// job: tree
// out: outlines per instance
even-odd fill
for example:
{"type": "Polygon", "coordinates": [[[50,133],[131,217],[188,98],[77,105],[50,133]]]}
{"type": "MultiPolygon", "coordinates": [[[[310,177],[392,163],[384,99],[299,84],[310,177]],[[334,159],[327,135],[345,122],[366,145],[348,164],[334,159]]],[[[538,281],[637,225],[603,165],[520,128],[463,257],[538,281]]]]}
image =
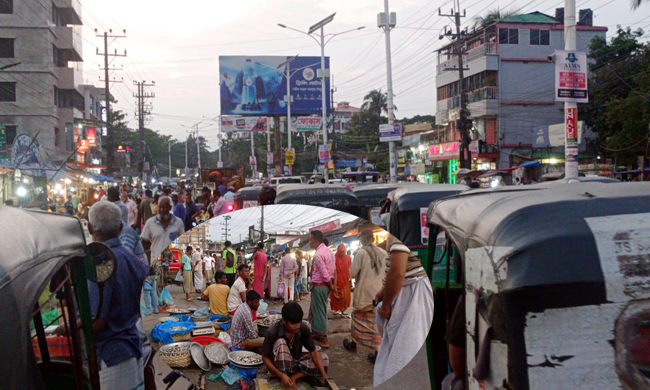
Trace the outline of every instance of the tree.
{"type": "Polygon", "coordinates": [[[592,146],[598,151],[617,158],[619,164],[634,165],[638,155],[645,154],[646,142],[648,135],[650,83],[650,45],[638,42],[643,35],[643,30],[632,31],[629,27],[625,29],[619,28],[616,35],[608,42],[603,37],[597,37],[590,43],[590,78],[589,83],[590,103],[580,106],[580,116],[597,135],[592,146]]]}
{"type": "Polygon", "coordinates": [[[502,11],[498,8],[494,9],[488,11],[484,16],[478,16],[473,19],[474,23],[473,28],[478,29],[484,28],[498,21],[513,15],[516,13],[512,11],[502,11]]]}

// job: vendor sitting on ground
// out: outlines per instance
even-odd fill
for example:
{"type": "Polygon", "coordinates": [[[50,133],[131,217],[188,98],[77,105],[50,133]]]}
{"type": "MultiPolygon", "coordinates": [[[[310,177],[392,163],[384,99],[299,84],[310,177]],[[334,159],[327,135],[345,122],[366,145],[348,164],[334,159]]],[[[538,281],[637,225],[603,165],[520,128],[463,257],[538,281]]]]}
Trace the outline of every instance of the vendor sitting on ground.
{"type": "Polygon", "coordinates": [[[309,326],[303,322],[303,310],[297,302],[289,302],[282,307],[282,321],[278,322],[269,328],[261,350],[264,363],[272,374],[280,377],[284,389],[297,389],[296,380],[308,376],[327,378],[327,372],[329,364],[329,360],[327,355],[316,350],[309,326]],[[303,346],[310,354],[301,358],[303,346]]]}
{"type": "Polygon", "coordinates": [[[200,299],[204,301],[209,301],[210,310],[211,314],[228,315],[228,311],[227,302],[230,290],[227,284],[227,275],[222,271],[217,271],[215,276],[216,284],[212,284],[208,287],[205,290],[202,294],[200,299]]]}
{"type": "Polygon", "coordinates": [[[261,297],[255,290],[246,292],[246,302],[242,303],[237,309],[232,319],[230,335],[232,340],[233,347],[239,349],[253,351],[258,351],[264,342],[264,338],[258,336],[256,329],[253,323],[252,311],[258,310],[261,297]]]}

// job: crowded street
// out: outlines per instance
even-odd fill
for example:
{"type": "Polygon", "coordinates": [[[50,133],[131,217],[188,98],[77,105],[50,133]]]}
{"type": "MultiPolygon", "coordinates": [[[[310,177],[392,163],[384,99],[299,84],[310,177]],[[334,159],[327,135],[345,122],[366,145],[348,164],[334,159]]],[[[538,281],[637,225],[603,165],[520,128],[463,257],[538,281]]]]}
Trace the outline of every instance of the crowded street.
{"type": "Polygon", "coordinates": [[[0,0],[0,371],[0,390],[543,390],[650,390],[650,0],[503,0],[483,1],[307,0],[192,1],[0,0]]]}

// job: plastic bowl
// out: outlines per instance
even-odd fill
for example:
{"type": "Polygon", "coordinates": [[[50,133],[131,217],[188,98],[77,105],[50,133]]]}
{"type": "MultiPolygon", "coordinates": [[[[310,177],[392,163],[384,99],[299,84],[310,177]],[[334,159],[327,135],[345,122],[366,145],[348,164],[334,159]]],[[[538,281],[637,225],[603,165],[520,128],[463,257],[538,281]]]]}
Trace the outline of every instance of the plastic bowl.
{"type": "Polygon", "coordinates": [[[198,336],[191,338],[191,342],[195,342],[200,344],[204,347],[208,344],[214,342],[219,342],[223,344],[225,344],[222,340],[216,337],[212,336],[198,336]]]}

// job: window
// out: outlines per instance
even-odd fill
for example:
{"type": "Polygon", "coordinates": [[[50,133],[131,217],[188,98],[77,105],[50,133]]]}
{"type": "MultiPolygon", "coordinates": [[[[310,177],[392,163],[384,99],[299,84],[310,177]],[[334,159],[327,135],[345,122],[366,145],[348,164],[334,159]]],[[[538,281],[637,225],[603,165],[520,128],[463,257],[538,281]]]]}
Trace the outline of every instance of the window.
{"type": "Polygon", "coordinates": [[[0,14],[13,14],[13,0],[0,0],[0,14]]]}
{"type": "Polygon", "coordinates": [[[530,32],[530,45],[546,45],[546,46],[550,45],[550,32],[549,30],[545,30],[531,29],[530,32]]]}
{"type": "Polygon", "coordinates": [[[16,102],[16,82],[0,82],[0,102],[16,102]]]}
{"type": "Polygon", "coordinates": [[[14,42],[15,40],[11,38],[0,38],[0,58],[14,58],[14,42]]]}
{"type": "Polygon", "coordinates": [[[517,44],[519,43],[518,34],[518,29],[500,29],[499,32],[499,43],[502,44],[517,44]]]}
{"type": "Polygon", "coordinates": [[[5,127],[6,141],[7,146],[12,145],[15,138],[17,134],[17,125],[6,125],[5,127]]]}

